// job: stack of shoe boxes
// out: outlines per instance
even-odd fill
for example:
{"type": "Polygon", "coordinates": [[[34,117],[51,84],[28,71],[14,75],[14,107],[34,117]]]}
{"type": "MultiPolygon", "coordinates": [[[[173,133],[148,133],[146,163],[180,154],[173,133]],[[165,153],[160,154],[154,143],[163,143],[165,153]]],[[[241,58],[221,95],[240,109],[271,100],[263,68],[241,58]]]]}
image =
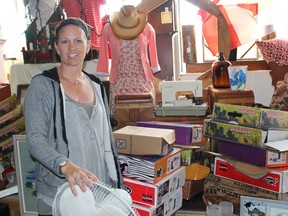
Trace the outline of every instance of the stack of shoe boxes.
{"type": "Polygon", "coordinates": [[[118,154],[121,170],[124,177],[124,183],[127,191],[131,196],[133,201],[133,205],[138,211],[141,216],[163,215],[168,216],[173,214],[182,207],[182,188],[185,182],[185,168],[181,166],[181,149],[174,147],[175,141],[175,131],[168,129],[158,129],[135,126],[126,126],[118,130],[114,131],[115,144],[119,155],[118,154]]]}
{"type": "Polygon", "coordinates": [[[199,166],[199,164],[203,164],[205,157],[204,151],[208,138],[204,136],[204,129],[203,125],[199,124],[194,124],[175,122],[146,121],[138,121],[135,125],[143,127],[156,128],[171,129],[175,131],[175,146],[181,149],[182,162],[182,166],[186,169],[185,182],[183,189],[183,194],[182,198],[185,200],[189,200],[199,194],[203,192],[203,187],[204,179],[205,175],[197,175],[194,168],[196,165],[201,173],[203,169],[207,170],[206,167],[199,166]],[[191,172],[194,173],[193,178],[189,177],[191,172]]]}
{"type": "Polygon", "coordinates": [[[17,105],[16,95],[11,95],[11,90],[7,91],[8,87],[10,90],[10,85],[6,85],[3,89],[0,84],[0,93],[1,97],[0,104],[0,164],[1,176],[0,180],[1,184],[0,189],[8,188],[17,185],[16,179],[16,175],[15,168],[13,163],[14,161],[13,157],[14,153],[13,142],[13,135],[18,134],[25,133],[25,129],[23,113],[23,109],[22,105],[17,105]]]}
{"type": "Polygon", "coordinates": [[[213,111],[212,119],[204,121],[205,132],[205,136],[218,141],[218,152],[220,156],[215,157],[214,164],[214,176],[210,175],[206,180],[204,187],[204,196],[208,199],[212,199],[218,197],[218,202],[222,199],[229,199],[235,204],[235,213],[239,213],[241,209],[240,202],[241,196],[245,196],[282,199],[286,199],[285,195],[288,191],[288,164],[287,160],[288,148],[287,142],[288,138],[288,113],[283,111],[219,103],[215,103],[213,111]],[[217,185],[226,185],[225,189],[215,188],[215,183],[223,182],[217,185]]]}

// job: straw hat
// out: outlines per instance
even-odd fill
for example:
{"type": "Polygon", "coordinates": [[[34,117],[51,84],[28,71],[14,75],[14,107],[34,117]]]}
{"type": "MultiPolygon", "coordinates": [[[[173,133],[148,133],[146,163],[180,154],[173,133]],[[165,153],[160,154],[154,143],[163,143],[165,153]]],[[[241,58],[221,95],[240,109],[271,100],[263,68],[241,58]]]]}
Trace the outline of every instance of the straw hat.
{"type": "Polygon", "coordinates": [[[112,30],[116,36],[120,38],[120,39],[129,40],[135,39],[137,36],[141,34],[145,27],[147,22],[147,16],[145,12],[141,12],[137,11],[136,7],[135,7],[131,5],[126,5],[122,7],[121,6],[120,12],[115,12],[115,13],[111,15],[110,22],[112,30]]]}

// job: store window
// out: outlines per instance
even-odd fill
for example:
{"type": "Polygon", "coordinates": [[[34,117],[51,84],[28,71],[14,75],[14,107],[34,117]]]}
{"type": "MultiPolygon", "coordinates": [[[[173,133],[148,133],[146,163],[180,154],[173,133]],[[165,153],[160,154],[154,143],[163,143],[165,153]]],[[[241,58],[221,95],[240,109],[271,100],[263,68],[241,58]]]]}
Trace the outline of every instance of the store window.
{"type": "MultiPolygon", "coordinates": [[[[223,7],[227,7],[227,16],[230,18],[231,24],[237,26],[234,28],[238,28],[238,36],[247,38],[237,47],[236,54],[236,60],[256,60],[261,59],[261,55],[255,44],[255,40],[270,39],[276,36],[278,38],[287,38],[288,32],[288,25],[283,24],[283,20],[287,20],[288,15],[284,9],[288,7],[288,2],[279,0],[213,0],[216,4],[223,7]],[[247,6],[248,5],[255,5],[258,7],[253,12],[253,7],[250,12],[247,6]],[[250,20],[242,17],[246,14],[250,13],[250,20]],[[237,11],[235,6],[238,6],[237,11]],[[244,5],[244,7],[240,7],[244,5]]],[[[214,61],[216,58],[215,53],[211,52],[205,36],[203,34],[203,21],[201,15],[199,15],[199,8],[193,4],[193,0],[174,0],[178,3],[179,25],[179,31],[182,31],[182,27],[186,25],[192,26],[195,34],[195,45],[194,49],[196,54],[197,62],[198,63],[214,61]]],[[[210,30],[214,32],[214,29],[210,30]]]]}

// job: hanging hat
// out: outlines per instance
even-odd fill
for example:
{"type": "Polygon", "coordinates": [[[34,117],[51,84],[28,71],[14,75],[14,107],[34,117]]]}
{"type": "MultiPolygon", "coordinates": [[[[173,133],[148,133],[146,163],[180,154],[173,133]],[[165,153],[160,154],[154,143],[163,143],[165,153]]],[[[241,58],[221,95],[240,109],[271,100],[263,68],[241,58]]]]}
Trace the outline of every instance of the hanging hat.
{"type": "Polygon", "coordinates": [[[147,22],[147,16],[145,12],[141,12],[137,11],[136,7],[131,5],[126,5],[122,7],[121,6],[120,12],[115,12],[115,13],[111,15],[110,22],[112,30],[116,36],[120,38],[120,39],[129,40],[135,39],[137,36],[141,34],[145,27],[147,22]]]}

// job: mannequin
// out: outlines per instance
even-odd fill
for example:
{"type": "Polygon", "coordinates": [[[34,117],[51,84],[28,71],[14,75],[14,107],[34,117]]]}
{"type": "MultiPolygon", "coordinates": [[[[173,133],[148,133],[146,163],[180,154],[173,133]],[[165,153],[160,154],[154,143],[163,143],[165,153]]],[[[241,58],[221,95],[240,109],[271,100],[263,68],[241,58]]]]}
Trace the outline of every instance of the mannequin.
{"type": "Polygon", "coordinates": [[[115,115],[115,97],[118,95],[138,95],[151,94],[154,104],[156,99],[153,81],[153,74],[161,70],[158,61],[156,44],[155,31],[151,24],[147,23],[147,17],[146,13],[137,11],[135,7],[130,5],[126,5],[121,7],[120,11],[111,15],[110,22],[105,25],[103,29],[100,44],[100,50],[97,67],[97,76],[109,76],[110,88],[110,100],[111,114],[115,115]],[[111,69],[109,69],[109,48],[110,46],[111,60],[111,69]]]}

